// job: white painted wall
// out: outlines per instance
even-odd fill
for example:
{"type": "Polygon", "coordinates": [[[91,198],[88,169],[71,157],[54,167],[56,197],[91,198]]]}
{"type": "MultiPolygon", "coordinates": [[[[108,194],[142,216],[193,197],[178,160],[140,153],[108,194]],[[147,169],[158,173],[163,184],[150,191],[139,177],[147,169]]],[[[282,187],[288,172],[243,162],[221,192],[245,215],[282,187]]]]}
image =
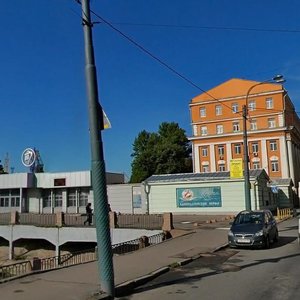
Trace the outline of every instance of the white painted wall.
{"type": "Polygon", "coordinates": [[[166,184],[156,184],[148,183],[151,185],[149,197],[149,207],[150,213],[159,213],[170,212],[179,214],[192,213],[213,213],[217,214],[237,212],[245,209],[244,194],[244,181],[220,181],[218,182],[203,182],[191,183],[193,182],[177,184],[172,183],[166,184]],[[207,187],[214,187],[216,186],[221,186],[221,191],[222,207],[199,207],[187,208],[177,207],[176,198],[176,188],[184,188],[207,187]]]}

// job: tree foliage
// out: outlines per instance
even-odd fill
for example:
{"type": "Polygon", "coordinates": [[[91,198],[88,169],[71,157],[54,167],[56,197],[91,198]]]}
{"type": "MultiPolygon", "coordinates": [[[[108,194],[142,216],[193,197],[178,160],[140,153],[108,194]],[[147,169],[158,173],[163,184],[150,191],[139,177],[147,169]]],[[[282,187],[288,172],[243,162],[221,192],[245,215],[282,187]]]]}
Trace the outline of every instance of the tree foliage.
{"type": "Polygon", "coordinates": [[[154,174],[168,174],[177,173],[192,172],[191,147],[183,129],[181,129],[177,123],[172,122],[170,123],[165,122],[160,125],[157,133],[150,133],[144,130],[140,132],[133,142],[133,151],[132,155],[133,159],[132,164],[132,173],[130,182],[140,182],[154,174]]]}

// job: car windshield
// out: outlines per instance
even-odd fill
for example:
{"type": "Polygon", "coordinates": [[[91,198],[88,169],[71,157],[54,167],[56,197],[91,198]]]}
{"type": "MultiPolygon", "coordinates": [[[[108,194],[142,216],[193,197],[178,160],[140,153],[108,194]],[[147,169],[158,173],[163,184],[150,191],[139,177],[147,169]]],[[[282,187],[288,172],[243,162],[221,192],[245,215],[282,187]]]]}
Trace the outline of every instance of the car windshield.
{"type": "Polygon", "coordinates": [[[253,212],[249,213],[242,213],[237,216],[234,222],[234,224],[251,224],[249,223],[256,224],[262,224],[263,222],[263,213],[256,213],[253,212]]]}

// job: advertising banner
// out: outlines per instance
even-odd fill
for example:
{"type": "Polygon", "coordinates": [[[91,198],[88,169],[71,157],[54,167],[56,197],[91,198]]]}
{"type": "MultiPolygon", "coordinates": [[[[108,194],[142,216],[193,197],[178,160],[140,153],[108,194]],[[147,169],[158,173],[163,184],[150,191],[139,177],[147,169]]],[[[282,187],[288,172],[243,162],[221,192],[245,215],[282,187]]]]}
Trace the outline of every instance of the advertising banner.
{"type": "Polygon", "coordinates": [[[241,159],[231,159],[230,162],[230,178],[242,178],[244,177],[243,172],[243,160],[241,159]]]}
{"type": "Polygon", "coordinates": [[[222,207],[221,194],[221,187],[197,187],[195,188],[176,188],[176,195],[177,207],[222,207]]]}

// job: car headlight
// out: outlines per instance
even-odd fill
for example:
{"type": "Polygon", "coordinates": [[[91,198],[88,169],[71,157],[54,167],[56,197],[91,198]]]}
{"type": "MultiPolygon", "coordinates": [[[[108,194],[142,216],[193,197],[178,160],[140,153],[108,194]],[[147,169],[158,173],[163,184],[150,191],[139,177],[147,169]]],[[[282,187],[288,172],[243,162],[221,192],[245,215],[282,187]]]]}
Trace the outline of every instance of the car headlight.
{"type": "Polygon", "coordinates": [[[230,230],[229,229],[228,236],[234,236],[233,232],[230,230]]]}
{"type": "Polygon", "coordinates": [[[263,236],[264,234],[263,230],[261,230],[257,232],[256,231],[255,236],[263,236]]]}

